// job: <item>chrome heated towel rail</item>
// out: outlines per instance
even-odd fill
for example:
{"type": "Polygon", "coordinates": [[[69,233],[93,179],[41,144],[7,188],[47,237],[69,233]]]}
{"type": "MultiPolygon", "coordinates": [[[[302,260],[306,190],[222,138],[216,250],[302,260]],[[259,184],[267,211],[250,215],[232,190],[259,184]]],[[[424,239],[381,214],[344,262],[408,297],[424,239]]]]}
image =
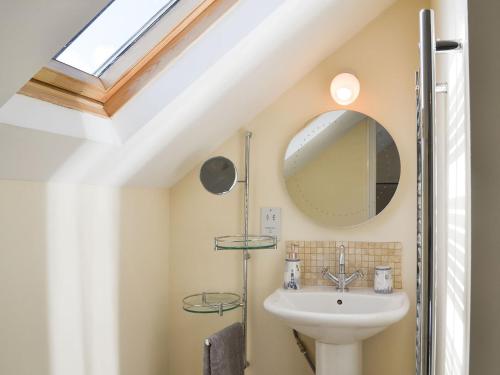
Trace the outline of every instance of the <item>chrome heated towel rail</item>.
{"type": "Polygon", "coordinates": [[[461,48],[461,44],[456,41],[440,41],[436,42],[434,28],[434,15],[431,9],[423,9],[420,13],[420,62],[417,74],[417,225],[417,316],[416,375],[435,375],[435,367],[436,318],[435,309],[436,304],[435,281],[436,260],[435,247],[435,210],[434,199],[435,193],[434,176],[436,164],[436,156],[434,152],[435,136],[435,100],[436,92],[447,92],[441,89],[437,90],[435,72],[435,57],[436,53],[456,50],[461,48]]]}

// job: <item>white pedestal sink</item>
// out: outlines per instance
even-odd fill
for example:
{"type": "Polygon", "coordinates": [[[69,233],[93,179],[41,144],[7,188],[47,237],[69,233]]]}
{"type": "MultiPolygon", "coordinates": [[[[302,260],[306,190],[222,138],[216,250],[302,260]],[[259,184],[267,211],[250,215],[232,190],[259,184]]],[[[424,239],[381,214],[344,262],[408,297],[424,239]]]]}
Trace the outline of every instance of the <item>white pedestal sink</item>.
{"type": "Polygon", "coordinates": [[[290,327],[316,340],[316,375],[362,375],[362,341],[380,332],[403,318],[409,310],[409,302],[407,294],[403,292],[395,292],[387,295],[374,293],[372,289],[354,288],[344,293],[337,292],[334,287],[306,287],[298,291],[278,289],[264,301],[264,308],[282,320],[290,327]]]}

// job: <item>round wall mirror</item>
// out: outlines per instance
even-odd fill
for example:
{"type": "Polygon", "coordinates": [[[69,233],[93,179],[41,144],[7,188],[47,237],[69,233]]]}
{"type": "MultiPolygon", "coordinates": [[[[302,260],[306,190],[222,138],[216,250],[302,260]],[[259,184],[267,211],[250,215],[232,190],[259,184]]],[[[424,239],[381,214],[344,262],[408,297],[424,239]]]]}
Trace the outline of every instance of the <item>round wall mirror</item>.
{"type": "Polygon", "coordinates": [[[383,126],[369,116],[351,110],[340,110],[323,113],[312,120],[291,140],[286,151],[284,165],[284,176],[287,189],[293,201],[301,211],[316,221],[329,226],[350,226],[362,223],[379,214],[389,203],[395,194],[400,179],[400,159],[397,147],[392,137],[383,126]]]}
{"type": "Polygon", "coordinates": [[[200,172],[200,180],[205,189],[210,192],[218,195],[227,193],[234,187],[238,180],[236,167],[232,161],[222,156],[217,156],[206,161],[202,166],[200,172]]]}

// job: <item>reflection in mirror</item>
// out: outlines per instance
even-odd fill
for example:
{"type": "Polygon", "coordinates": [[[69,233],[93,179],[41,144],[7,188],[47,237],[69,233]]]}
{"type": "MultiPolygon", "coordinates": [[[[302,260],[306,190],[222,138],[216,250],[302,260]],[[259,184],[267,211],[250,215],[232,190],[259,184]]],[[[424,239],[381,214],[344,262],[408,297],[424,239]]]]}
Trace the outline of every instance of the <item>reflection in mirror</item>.
{"type": "Polygon", "coordinates": [[[399,182],[400,172],[400,159],[396,144],[385,128],[370,117],[356,111],[343,110],[323,113],[308,123],[291,141],[285,154],[284,171],[285,182],[290,196],[299,209],[318,222],[332,226],[348,226],[361,223],[377,215],[388,205],[395,193],[399,182]]]}
{"type": "Polygon", "coordinates": [[[234,187],[237,182],[237,171],[233,162],[225,157],[217,156],[206,161],[202,166],[200,172],[200,180],[205,189],[214,194],[220,195],[229,192],[234,187]]]}

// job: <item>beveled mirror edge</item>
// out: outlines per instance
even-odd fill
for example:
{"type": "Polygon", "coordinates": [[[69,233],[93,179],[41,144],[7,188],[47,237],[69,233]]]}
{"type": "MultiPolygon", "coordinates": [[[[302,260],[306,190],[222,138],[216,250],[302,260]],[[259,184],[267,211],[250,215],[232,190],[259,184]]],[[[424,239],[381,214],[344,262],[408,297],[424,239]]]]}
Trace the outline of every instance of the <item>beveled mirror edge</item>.
{"type": "Polygon", "coordinates": [[[390,130],[370,114],[347,108],[336,108],[321,113],[311,118],[294,134],[290,137],[288,142],[284,148],[284,155],[286,156],[290,144],[295,137],[302,132],[314,121],[333,112],[354,112],[373,119],[378,124],[383,127],[390,136],[395,144],[399,159],[399,173],[398,184],[389,202],[380,212],[365,220],[358,223],[343,225],[330,225],[320,220],[313,218],[302,210],[294,201],[288,190],[286,181],[285,168],[286,157],[283,157],[280,162],[281,164],[281,173],[280,180],[294,208],[307,219],[325,228],[336,229],[354,229],[364,225],[370,225],[378,218],[380,219],[387,214],[388,208],[393,207],[399,198],[401,189],[402,169],[403,171],[401,154],[399,150],[398,143],[390,130]]]}

